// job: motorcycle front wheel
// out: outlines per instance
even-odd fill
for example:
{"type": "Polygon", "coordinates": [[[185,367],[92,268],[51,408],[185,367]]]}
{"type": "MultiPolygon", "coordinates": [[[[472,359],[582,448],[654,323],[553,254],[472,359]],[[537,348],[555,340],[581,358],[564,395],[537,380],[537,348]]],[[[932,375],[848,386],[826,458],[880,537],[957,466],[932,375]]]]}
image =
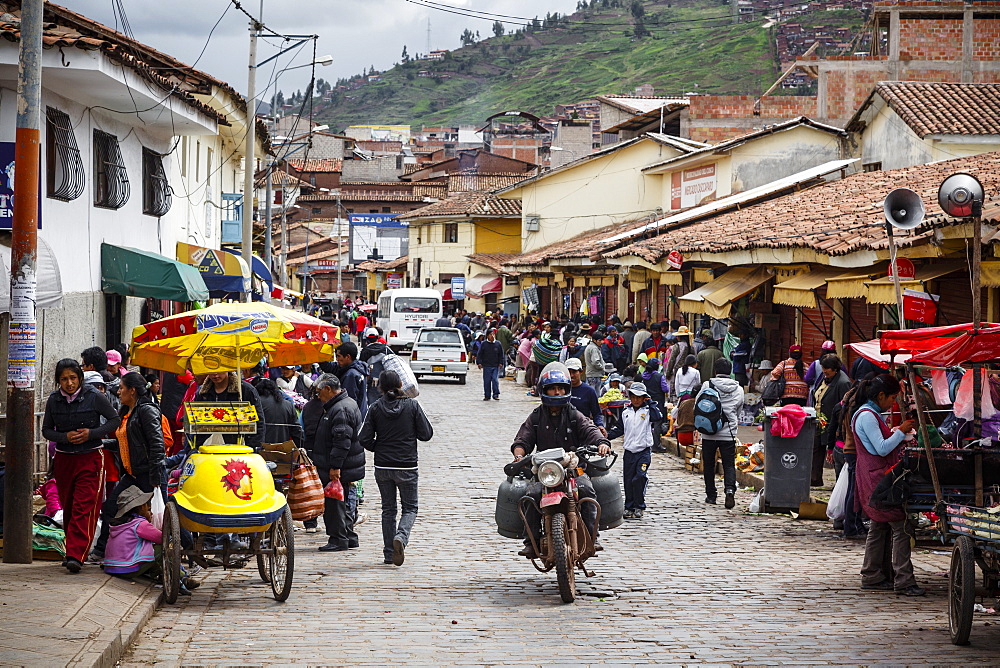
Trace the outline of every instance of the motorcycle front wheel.
{"type": "Polygon", "coordinates": [[[564,603],[572,603],[575,599],[575,556],[572,548],[567,545],[566,516],[562,513],[554,513],[551,519],[551,537],[553,549],[553,554],[557,576],[558,585],[561,598],[564,603]]]}

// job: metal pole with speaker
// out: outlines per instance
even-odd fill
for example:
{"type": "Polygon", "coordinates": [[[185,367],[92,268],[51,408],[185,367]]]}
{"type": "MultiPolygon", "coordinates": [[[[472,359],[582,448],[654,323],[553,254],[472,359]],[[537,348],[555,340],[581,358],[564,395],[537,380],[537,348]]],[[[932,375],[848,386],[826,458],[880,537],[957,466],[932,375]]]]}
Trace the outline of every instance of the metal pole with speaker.
{"type": "MultiPolygon", "coordinates": [[[[890,264],[896,296],[898,329],[904,329],[904,309],[899,277],[899,268],[893,232],[893,228],[904,230],[914,229],[923,221],[925,213],[923,202],[917,193],[904,187],[892,190],[884,201],[883,207],[890,253],[890,264]]],[[[930,442],[926,419],[919,395],[916,391],[916,377],[912,364],[906,363],[907,373],[912,396],[916,410],[919,430],[922,436],[926,455],[928,460],[932,483],[936,498],[939,503],[942,499],[942,492],[930,442]]],[[[902,404],[900,406],[901,414],[905,414],[902,404]]]]}
{"type": "Polygon", "coordinates": [[[899,275],[899,266],[897,262],[897,251],[893,233],[893,229],[908,230],[916,228],[924,219],[924,206],[918,194],[911,190],[904,188],[897,188],[890,192],[884,200],[883,208],[886,221],[886,230],[890,253],[890,270],[892,274],[896,298],[898,330],[904,329],[903,301],[899,275]]]}
{"type": "MultiPolygon", "coordinates": [[[[972,291],[973,321],[973,336],[981,325],[981,221],[984,192],[982,185],[976,177],[966,173],[956,173],[945,179],[939,188],[938,195],[938,202],[943,211],[948,215],[960,218],[969,218],[973,226],[972,291]]],[[[978,440],[982,435],[981,410],[982,386],[982,376],[979,365],[973,365],[973,437],[978,440]]],[[[983,503],[982,481],[981,476],[977,475],[976,486],[976,504],[981,507],[983,503]]],[[[977,474],[981,464],[981,456],[976,456],[977,474]]]]}

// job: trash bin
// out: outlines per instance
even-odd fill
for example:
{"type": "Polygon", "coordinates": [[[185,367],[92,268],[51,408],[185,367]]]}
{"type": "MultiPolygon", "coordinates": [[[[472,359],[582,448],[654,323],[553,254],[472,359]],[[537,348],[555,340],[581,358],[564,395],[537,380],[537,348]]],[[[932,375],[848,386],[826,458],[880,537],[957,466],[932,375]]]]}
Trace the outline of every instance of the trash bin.
{"type": "Polygon", "coordinates": [[[816,410],[811,407],[804,407],[807,417],[798,436],[784,438],[771,435],[771,423],[776,407],[767,407],[765,411],[764,432],[764,511],[771,511],[779,509],[791,509],[798,510],[800,503],[810,501],[810,491],[812,456],[816,425],[816,410]]]}

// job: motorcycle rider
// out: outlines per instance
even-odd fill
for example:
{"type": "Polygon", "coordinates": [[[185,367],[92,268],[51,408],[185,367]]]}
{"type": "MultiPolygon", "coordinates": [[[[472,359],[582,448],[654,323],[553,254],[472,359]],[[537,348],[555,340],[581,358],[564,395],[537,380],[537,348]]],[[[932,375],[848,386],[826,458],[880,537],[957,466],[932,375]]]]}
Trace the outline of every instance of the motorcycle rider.
{"type": "MultiPolygon", "coordinates": [[[[515,462],[520,460],[531,453],[537,446],[539,450],[560,447],[567,451],[575,451],[578,447],[586,445],[597,445],[599,455],[604,456],[611,452],[610,442],[594,424],[571,404],[571,382],[569,372],[565,365],[559,362],[552,362],[543,369],[537,384],[537,391],[542,401],[542,405],[534,409],[522,425],[514,439],[511,449],[515,462]]],[[[541,500],[543,489],[540,482],[532,479],[525,494],[534,500],[534,504],[527,504],[525,512],[527,523],[536,543],[539,539],[541,524],[541,515],[537,508],[541,500]]],[[[586,503],[579,505],[581,517],[596,542],[597,530],[597,509],[593,504],[586,503]]],[[[584,474],[575,478],[579,497],[596,499],[596,493],[588,475],[584,474]]],[[[525,538],[525,547],[517,554],[530,558],[537,557],[530,538],[525,538]]]]}

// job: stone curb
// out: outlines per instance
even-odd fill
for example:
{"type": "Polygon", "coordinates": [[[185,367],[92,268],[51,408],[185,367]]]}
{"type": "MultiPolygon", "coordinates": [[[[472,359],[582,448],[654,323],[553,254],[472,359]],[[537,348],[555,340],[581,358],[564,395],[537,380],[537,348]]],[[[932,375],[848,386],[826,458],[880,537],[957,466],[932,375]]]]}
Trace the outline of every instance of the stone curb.
{"type": "Polygon", "coordinates": [[[140,633],[155,613],[162,601],[163,591],[159,588],[150,587],[124,616],[118,628],[105,630],[89,641],[84,647],[67,665],[77,668],[114,668],[138,638],[140,633]]]}

